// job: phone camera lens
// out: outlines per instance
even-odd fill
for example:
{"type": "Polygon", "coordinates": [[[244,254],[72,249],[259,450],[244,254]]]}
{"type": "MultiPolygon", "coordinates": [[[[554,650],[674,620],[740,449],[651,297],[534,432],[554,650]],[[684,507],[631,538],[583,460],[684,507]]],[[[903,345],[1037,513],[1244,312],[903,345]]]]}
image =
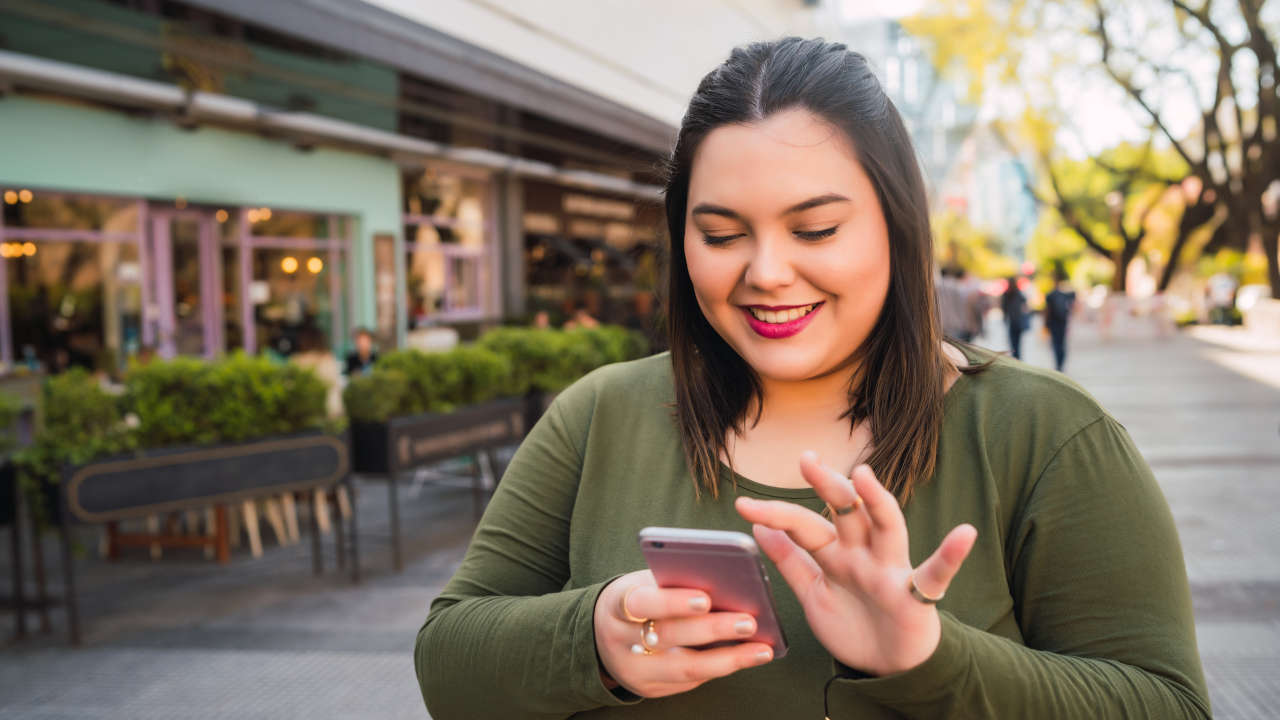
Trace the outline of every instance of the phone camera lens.
{"type": "Polygon", "coordinates": [[[654,548],[661,549],[665,547],[665,543],[663,542],[654,542],[653,545],[654,548]]]}

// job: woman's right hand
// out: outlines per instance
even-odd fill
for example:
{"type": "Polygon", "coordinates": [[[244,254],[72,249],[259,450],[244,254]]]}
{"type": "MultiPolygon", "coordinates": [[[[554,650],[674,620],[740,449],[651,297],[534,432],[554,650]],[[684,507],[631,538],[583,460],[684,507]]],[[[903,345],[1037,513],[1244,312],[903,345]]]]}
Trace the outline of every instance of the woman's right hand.
{"type": "Polygon", "coordinates": [[[621,576],[605,587],[598,597],[594,612],[594,627],[597,650],[606,674],[626,689],[643,697],[654,698],[686,692],[712,679],[769,662],[774,656],[768,643],[744,642],[712,649],[698,650],[692,648],[714,642],[744,640],[757,632],[755,618],[749,614],[730,612],[709,612],[710,597],[700,590],[658,588],[650,570],[641,570],[621,576]],[[627,604],[625,611],[637,618],[653,619],[657,641],[648,643],[653,654],[633,653],[633,646],[642,647],[643,625],[627,619],[622,604],[624,597],[627,604]]]}

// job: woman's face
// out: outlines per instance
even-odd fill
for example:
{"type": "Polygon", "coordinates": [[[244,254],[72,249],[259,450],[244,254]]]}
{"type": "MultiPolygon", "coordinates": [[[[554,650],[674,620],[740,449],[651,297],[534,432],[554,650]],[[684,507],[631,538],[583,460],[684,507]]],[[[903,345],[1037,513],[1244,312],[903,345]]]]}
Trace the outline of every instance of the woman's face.
{"type": "Polygon", "coordinates": [[[761,377],[785,382],[811,379],[841,369],[869,335],[885,302],[890,280],[888,229],[875,191],[844,132],[805,109],[782,111],[756,124],[722,126],[709,133],[696,151],[692,164],[683,251],[700,310],[720,335],[761,377]]]}

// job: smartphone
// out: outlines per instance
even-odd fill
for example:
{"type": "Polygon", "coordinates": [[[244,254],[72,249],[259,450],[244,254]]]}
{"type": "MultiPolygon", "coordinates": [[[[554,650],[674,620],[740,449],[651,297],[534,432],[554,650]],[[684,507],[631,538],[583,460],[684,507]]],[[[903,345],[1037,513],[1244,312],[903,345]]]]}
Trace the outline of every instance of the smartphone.
{"type": "MultiPolygon", "coordinates": [[[[746,641],[761,642],[772,645],[775,659],[783,657],[787,651],[787,641],[777,615],[770,583],[757,543],[751,536],[740,532],[683,528],[647,527],[638,533],[640,548],[659,587],[703,590],[711,597],[711,611],[749,613],[757,619],[757,633],[746,641]]],[[[742,641],[725,641],[697,648],[702,649],[734,644],[742,641]]]]}

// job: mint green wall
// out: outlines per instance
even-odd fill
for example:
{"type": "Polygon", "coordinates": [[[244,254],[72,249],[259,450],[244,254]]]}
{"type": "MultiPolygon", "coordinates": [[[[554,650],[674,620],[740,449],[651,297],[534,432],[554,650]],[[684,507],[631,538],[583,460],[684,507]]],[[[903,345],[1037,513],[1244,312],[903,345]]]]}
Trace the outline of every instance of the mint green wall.
{"type": "Polygon", "coordinates": [[[398,167],[389,160],[372,155],[320,148],[302,152],[286,142],[263,138],[253,134],[203,127],[192,131],[182,130],[163,118],[134,118],[121,113],[78,105],[9,95],[0,100],[0,186],[173,199],[180,196],[197,203],[257,206],[350,215],[356,220],[352,267],[355,275],[354,321],[371,326],[374,321],[372,235],[383,234],[401,235],[400,178],[398,167]]]}

